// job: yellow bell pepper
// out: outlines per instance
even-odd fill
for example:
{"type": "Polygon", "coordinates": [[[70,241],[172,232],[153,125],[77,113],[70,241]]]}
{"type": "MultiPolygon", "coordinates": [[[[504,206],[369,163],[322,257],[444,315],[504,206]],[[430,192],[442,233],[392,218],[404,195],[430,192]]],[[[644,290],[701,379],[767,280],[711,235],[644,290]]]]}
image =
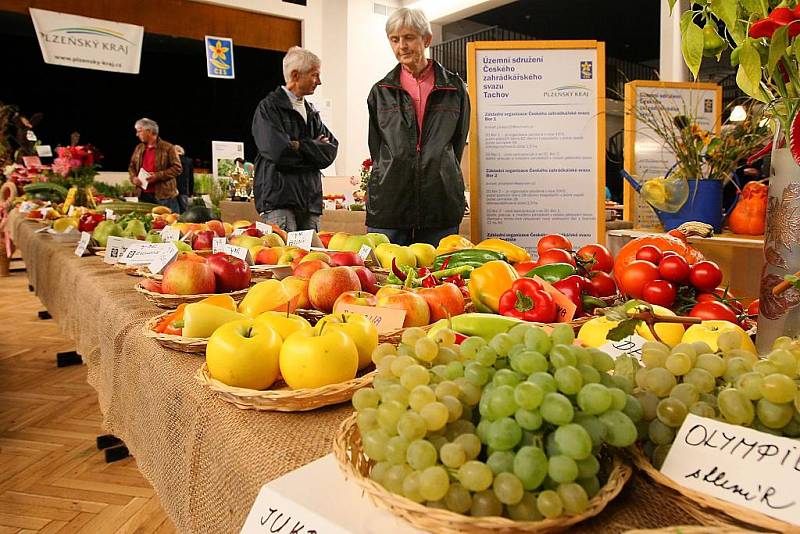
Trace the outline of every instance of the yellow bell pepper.
{"type": "Polygon", "coordinates": [[[455,234],[444,237],[440,240],[436,252],[437,256],[448,253],[469,248],[474,248],[474,244],[472,242],[460,235],[455,234]]]}
{"type": "Polygon", "coordinates": [[[470,275],[468,286],[472,302],[474,303],[476,311],[486,313],[498,313],[500,296],[506,291],[510,289],[512,284],[519,276],[515,269],[507,262],[499,260],[492,260],[473,270],[470,275]]]}
{"type": "Polygon", "coordinates": [[[186,337],[199,338],[205,338],[211,336],[217,328],[229,322],[246,318],[244,315],[232,310],[214,305],[201,303],[194,303],[187,305],[184,311],[184,325],[182,335],[186,337]]]}
{"type": "Polygon", "coordinates": [[[258,283],[251,287],[239,305],[238,311],[249,317],[254,318],[267,311],[277,310],[291,301],[293,297],[292,293],[279,281],[275,279],[270,279],[258,283]]]}
{"type": "Polygon", "coordinates": [[[233,298],[229,295],[224,295],[223,294],[210,296],[198,302],[201,303],[217,306],[233,311],[237,311],[237,305],[233,298]]]}
{"type": "Polygon", "coordinates": [[[491,238],[483,241],[476,245],[475,248],[494,251],[505,255],[509,262],[514,263],[525,261],[529,261],[531,258],[530,254],[524,249],[510,242],[501,239],[491,238]]]}

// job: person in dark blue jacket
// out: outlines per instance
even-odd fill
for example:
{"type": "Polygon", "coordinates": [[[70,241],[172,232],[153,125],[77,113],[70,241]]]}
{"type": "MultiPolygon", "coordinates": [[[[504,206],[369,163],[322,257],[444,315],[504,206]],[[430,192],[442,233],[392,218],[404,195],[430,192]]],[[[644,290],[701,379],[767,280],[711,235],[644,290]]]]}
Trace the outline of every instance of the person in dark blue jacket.
{"type": "Polygon", "coordinates": [[[253,117],[252,132],[258,151],[255,162],[254,192],[256,209],[265,222],[276,224],[286,231],[318,229],[323,206],[322,197],[321,170],[331,165],[337,156],[338,142],[330,131],[322,122],[318,111],[305,99],[321,84],[320,73],[321,62],[314,53],[299,47],[292,47],[283,59],[283,69],[286,85],[277,88],[260,102],[253,117]]]}

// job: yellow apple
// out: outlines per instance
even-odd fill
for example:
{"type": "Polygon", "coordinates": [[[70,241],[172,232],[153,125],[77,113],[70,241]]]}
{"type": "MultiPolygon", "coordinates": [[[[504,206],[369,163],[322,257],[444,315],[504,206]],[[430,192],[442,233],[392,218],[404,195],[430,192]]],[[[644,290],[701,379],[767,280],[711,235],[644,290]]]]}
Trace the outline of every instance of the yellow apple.
{"type": "Polygon", "coordinates": [[[597,348],[608,342],[607,337],[608,332],[617,326],[619,322],[610,320],[604,316],[600,316],[592,319],[582,325],[576,338],[589,347],[597,348]]]}
{"type": "Polygon", "coordinates": [[[295,314],[289,314],[282,312],[272,311],[268,311],[257,316],[254,324],[265,324],[276,330],[283,340],[296,331],[305,328],[312,328],[311,324],[304,318],[295,314]]]}
{"type": "Polygon", "coordinates": [[[252,319],[244,319],[225,324],[216,330],[209,340],[206,350],[206,361],[210,376],[230,386],[258,390],[263,390],[272,385],[278,376],[280,355],[282,344],[281,336],[272,328],[264,324],[255,324],[252,319]]]}
{"type": "Polygon", "coordinates": [[[362,315],[351,313],[341,313],[328,315],[319,320],[314,328],[318,335],[327,330],[334,329],[338,329],[346,333],[354,342],[358,351],[359,362],[358,367],[359,370],[364,368],[371,364],[371,359],[372,353],[378,345],[378,331],[375,325],[368,319],[362,315]]]}
{"type": "Polygon", "coordinates": [[[330,256],[322,252],[311,252],[303,257],[298,262],[301,263],[313,260],[319,260],[329,265],[331,264],[330,256]]]}
{"type": "Polygon", "coordinates": [[[289,336],[283,343],[280,353],[280,372],[287,385],[292,389],[315,388],[347,381],[355,377],[358,369],[359,359],[358,351],[354,342],[343,330],[326,328],[320,336],[312,329],[300,329],[289,336]]]}
{"type": "Polygon", "coordinates": [[[688,328],[682,338],[682,342],[687,343],[692,343],[696,341],[704,341],[715,353],[718,349],[717,339],[723,332],[734,331],[740,333],[742,344],[740,348],[757,355],[758,354],[754,344],[750,338],[742,328],[728,321],[720,320],[708,320],[698,324],[694,324],[688,328]]]}
{"type": "Polygon", "coordinates": [[[244,220],[236,220],[232,225],[233,229],[244,228],[248,227],[252,224],[250,221],[244,220]]]}
{"type": "Polygon", "coordinates": [[[430,267],[433,263],[436,256],[436,248],[427,243],[415,243],[410,245],[409,244],[409,249],[413,252],[416,258],[416,263],[418,267],[430,267]]]}
{"type": "MultiPolygon", "coordinates": [[[[654,328],[662,342],[672,347],[680,343],[686,330],[682,324],[674,323],[655,323],[654,328]]],[[[636,329],[636,333],[649,341],[656,341],[647,324],[641,323],[636,329]]],[[[667,316],[675,316],[676,314],[670,310],[661,306],[655,305],[651,305],[656,315],[667,316]]],[[[631,314],[635,313],[635,309],[629,309],[627,313],[631,314]]]]}

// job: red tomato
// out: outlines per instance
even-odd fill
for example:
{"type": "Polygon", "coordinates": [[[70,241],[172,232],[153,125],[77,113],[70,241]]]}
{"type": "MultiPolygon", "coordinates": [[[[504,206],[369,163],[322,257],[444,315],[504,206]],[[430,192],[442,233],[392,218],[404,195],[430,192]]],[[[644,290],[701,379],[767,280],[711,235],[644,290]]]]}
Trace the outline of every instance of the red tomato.
{"type": "Polygon", "coordinates": [[[736,314],[730,307],[718,301],[707,301],[705,302],[700,302],[693,307],[689,315],[704,320],[724,320],[739,325],[736,314]]]}
{"type": "Polygon", "coordinates": [[[523,262],[518,262],[513,265],[518,274],[522,277],[533,269],[539,265],[539,263],[535,261],[521,261],[523,262]]]}
{"type": "Polygon", "coordinates": [[[722,282],[723,276],[719,266],[713,262],[705,260],[693,264],[690,269],[689,278],[690,283],[695,287],[703,291],[710,291],[716,288],[722,282]]]}
{"type": "Polygon", "coordinates": [[[662,259],[672,255],[681,255],[676,252],[672,250],[667,250],[662,252],[662,259]]]}
{"type": "Polygon", "coordinates": [[[634,260],[623,269],[621,273],[614,273],[618,279],[619,285],[622,292],[634,298],[641,298],[644,285],[648,282],[658,279],[659,275],[658,268],[653,264],[647,261],[641,260],[634,260]]]}
{"type": "Polygon", "coordinates": [[[661,261],[658,266],[660,277],[665,280],[678,283],[684,282],[689,278],[690,267],[687,261],[681,256],[675,253],[669,254],[665,253],[661,261]]]}
{"type": "Polygon", "coordinates": [[[542,237],[537,244],[537,251],[540,256],[546,251],[555,248],[567,250],[572,250],[573,246],[570,240],[561,234],[550,234],[542,237]]]}
{"type": "Polygon", "coordinates": [[[634,259],[648,261],[654,264],[654,265],[658,265],[662,258],[662,251],[657,247],[653,245],[643,245],[637,252],[634,259]]]}
{"type": "Polygon", "coordinates": [[[599,297],[611,296],[617,293],[617,287],[613,278],[608,273],[600,271],[591,271],[588,277],[592,287],[592,295],[599,297]]]}
{"type": "Polygon", "coordinates": [[[656,280],[645,283],[642,289],[642,298],[648,303],[670,308],[674,302],[677,294],[676,288],[671,282],[664,280],[656,280]]]}
{"type": "Polygon", "coordinates": [[[540,254],[538,261],[538,265],[543,265],[555,263],[567,263],[575,266],[576,262],[571,253],[570,253],[565,250],[557,248],[551,248],[540,254]]]}
{"type": "Polygon", "coordinates": [[[696,295],[695,300],[698,302],[709,302],[707,301],[721,302],[729,307],[738,313],[742,313],[744,309],[742,305],[728,289],[718,287],[712,292],[701,292],[696,295]]]}
{"type": "Polygon", "coordinates": [[[584,261],[589,261],[593,260],[592,264],[586,266],[588,271],[601,271],[609,274],[613,268],[613,257],[605,246],[598,244],[590,244],[582,247],[577,251],[577,257],[584,261]]]}
{"type": "Polygon", "coordinates": [[[755,316],[759,314],[760,310],[760,299],[756,299],[750,303],[747,308],[746,312],[748,316],[755,316]]]}

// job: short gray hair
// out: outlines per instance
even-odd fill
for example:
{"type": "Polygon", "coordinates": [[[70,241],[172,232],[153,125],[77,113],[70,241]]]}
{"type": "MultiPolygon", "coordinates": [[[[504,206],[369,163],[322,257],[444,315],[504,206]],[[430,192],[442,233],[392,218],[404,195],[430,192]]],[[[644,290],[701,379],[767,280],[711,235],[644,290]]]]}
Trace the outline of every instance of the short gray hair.
{"type": "Polygon", "coordinates": [[[319,57],[309,50],[296,46],[289,49],[283,59],[283,71],[285,82],[288,83],[291,81],[291,72],[296,71],[302,75],[321,65],[319,57]]]}
{"type": "Polygon", "coordinates": [[[426,16],[421,9],[400,8],[393,12],[389,17],[384,28],[388,37],[393,31],[397,31],[403,28],[409,28],[417,32],[423,37],[432,36],[431,26],[426,16]]]}
{"type": "Polygon", "coordinates": [[[135,124],[135,128],[140,128],[144,130],[148,130],[157,135],[159,134],[159,126],[155,121],[148,118],[142,118],[137,120],[135,124]]]}

